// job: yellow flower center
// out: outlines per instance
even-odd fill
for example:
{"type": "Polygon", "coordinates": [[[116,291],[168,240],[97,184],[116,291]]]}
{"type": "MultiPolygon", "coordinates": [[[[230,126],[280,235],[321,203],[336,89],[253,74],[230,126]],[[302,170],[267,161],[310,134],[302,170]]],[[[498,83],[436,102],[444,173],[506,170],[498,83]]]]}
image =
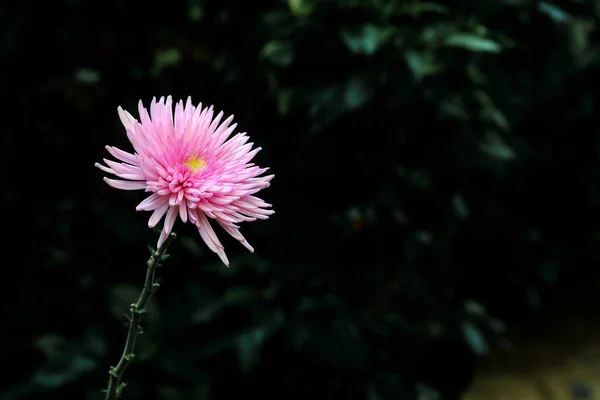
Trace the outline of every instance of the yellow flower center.
{"type": "Polygon", "coordinates": [[[190,159],[184,163],[188,166],[195,172],[202,169],[206,166],[206,163],[203,158],[198,158],[194,157],[190,159]]]}

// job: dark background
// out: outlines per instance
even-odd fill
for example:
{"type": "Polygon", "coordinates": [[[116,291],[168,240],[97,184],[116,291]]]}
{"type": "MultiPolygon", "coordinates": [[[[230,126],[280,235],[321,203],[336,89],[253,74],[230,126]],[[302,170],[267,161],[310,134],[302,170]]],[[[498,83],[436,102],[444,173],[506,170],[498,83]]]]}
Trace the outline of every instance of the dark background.
{"type": "Polygon", "coordinates": [[[597,2],[486,1],[362,0],[219,1],[197,0],[166,2],[69,0],[64,2],[0,2],[0,55],[2,102],[3,230],[2,331],[2,399],[101,399],[109,367],[118,361],[125,339],[124,315],[142,287],[149,244],[155,244],[157,233],[147,228],[148,213],[133,210],[145,195],[108,188],[94,163],[107,156],[105,144],[131,150],[116,112],[119,104],[137,116],[137,101],[168,95],[213,105],[231,115],[262,149],[254,161],[276,174],[271,187],[259,193],[277,212],[270,219],[242,225],[242,232],[257,251],[252,255],[222,230],[217,230],[232,264],[227,270],[191,226],[178,222],[170,259],[158,270],[162,286],[152,302],[135,361],[126,372],[124,399],[232,399],[240,396],[272,399],[457,399],[471,382],[478,359],[538,329],[535,319],[586,282],[596,282],[600,244],[598,221],[600,182],[598,100],[600,61],[597,2]]]}

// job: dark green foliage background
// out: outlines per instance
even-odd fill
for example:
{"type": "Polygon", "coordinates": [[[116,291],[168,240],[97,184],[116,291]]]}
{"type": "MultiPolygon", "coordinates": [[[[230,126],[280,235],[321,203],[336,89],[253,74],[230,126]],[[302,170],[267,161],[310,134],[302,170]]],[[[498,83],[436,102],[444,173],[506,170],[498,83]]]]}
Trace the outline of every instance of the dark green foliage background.
{"type": "Polygon", "coordinates": [[[458,398],[471,380],[477,360],[509,334],[544,309],[550,298],[595,276],[600,238],[597,225],[600,196],[598,96],[599,79],[598,10],[592,2],[570,0],[557,3],[520,0],[431,2],[412,0],[177,1],[170,3],[71,0],[39,3],[7,2],[0,3],[1,86],[4,98],[2,133],[4,229],[2,343],[3,382],[0,399],[100,399],[109,366],[117,361],[125,339],[124,314],[142,286],[148,246],[158,235],[146,228],[149,214],[134,211],[144,194],[110,189],[93,163],[107,157],[106,144],[130,149],[116,113],[118,104],[134,113],[139,98],[148,104],[153,96],[191,97],[235,115],[237,123],[263,149],[255,160],[276,174],[271,187],[260,194],[277,212],[269,221],[243,225],[242,230],[257,252],[252,254],[220,231],[232,265],[226,270],[191,227],[179,223],[170,258],[159,272],[163,285],[152,303],[135,362],[127,372],[124,399],[232,399],[241,396],[284,399],[412,399],[431,391],[445,399],[458,398]]]}

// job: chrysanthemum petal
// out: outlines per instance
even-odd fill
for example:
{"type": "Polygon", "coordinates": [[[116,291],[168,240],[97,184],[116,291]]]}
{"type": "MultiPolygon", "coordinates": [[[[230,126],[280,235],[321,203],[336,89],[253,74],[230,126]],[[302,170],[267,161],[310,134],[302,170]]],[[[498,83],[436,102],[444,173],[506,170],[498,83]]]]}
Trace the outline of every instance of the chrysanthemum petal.
{"type": "Polygon", "coordinates": [[[110,179],[105,177],[104,180],[106,183],[115,188],[123,190],[138,190],[143,189],[147,186],[145,181],[126,181],[110,179]]]}
{"type": "Polygon", "coordinates": [[[168,211],[167,211],[165,219],[164,228],[167,233],[169,233],[173,230],[174,223],[178,214],[178,206],[170,206],[168,211]]]}
{"type": "Polygon", "coordinates": [[[179,205],[179,214],[181,219],[185,224],[187,221],[187,217],[188,215],[187,210],[187,206],[185,202],[183,202],[183,203],[179,205]]]}
{"type": "Polygon", "coordinates": [[[232,223],[236,223],[240,222],[223,212],[218,211],[214,211],[213,214],[216,216],[218,221],[223,221],[232,223]]]}
{"type": "Polygon", "coordinates": [[[108,152],[116,158],[124,162],[134,165],[138,165],[138,161],[137,157],[133,154],[126,152],[115,147],[109,146],[105,146],[108,152]]]}
{"type": "Polygon", "coordinates": [[[229,267],[229,261],[223,249],[219,249],[216,253],[219,257],[226,267],[229,267]]]}
{"type": "Polygon", "coordinates": [[[162,218],[167,211],[169,207],[168,203],[165,203],[154,210],[148,222],[148,226],[151,228],[155,226],[162,218]]]}
{"type": "Polygon", "coordinates": [[[218,255],[226,266],[229,266],[229,262],[223,250],[223,246],[222,246],[209,222],[204,214],[199,213],[197,214],[198,220],[196,225],[201,236],[204,241],[210,249],[218,255]]]}
{"type": "MultiPolygon", "coordinates": [[[[220,121],[223,117],[224,113],[221,111],[212,121],[209,126],[208,129],[209,132],[214,132],[212,137],[217,137],[217,131],[216,131],[220,121]]],[[[229,125],[229,123],[233,120],[233,116],[224,121],[222,126],[225,125],[225,127],[229,125]]]]}
{"type": "Polygon", "coordinates": [[[168,198],[164,196],[161,196],[155,193],[154,193],[148,197],[136,206],[136,211],[150,211],[155,209],[163,205],[168,202],[168,198]]]}
{"type": "Polygon", "coordinates": [[[141,171],[138,167],[123,163],[116,163],[105,159],[104,161],[112,168],[109,168],[98,163],[95,163],[95,166],[103,171],[114,175],[120,178],[133,181],[142,181],[145,179],[141,171]],[[139,170],[134,170],[137,168],[139,170]]]}
{"type": "Polygon", "coordinates": [[[224,230],[237,240],[252,253],[254,252],[254,249],[247,241],[236,226],[220,221],[222,220],[217,220],[218,222],[224,230]]]}
{"type": "Polygon", "coordinates": [[[223,248],[223,247],[209,222],[207,217],[203,214],[199,214],[198,217],[198,224],[203,225],[212,242],[219,248],[223,248]]]}
{"type": "Polygon", "coordinates": [[[131,129],[133,129],[133,127],[137,121],[133,116],[119,106],[118,109],[118,114],[122,123],[124,126],[126,130],[131,129]]]}
{"type": "Polygon", "coordinates": [[[102,170],[103,171],[114,175],[116,173],[113,170],[101,164],[96,162],[94,165],[96,167],[102,170]]]}
{"type": "Polygon", "coordinates": [[[143,172],[141,168],[127,163],[119,163],[106,159],[102,159],[116,174],[133,175],[140,177],[131,180],[144,180],[143,172]]]}
{"type": "Polygon", "coordinates": [[[246,222],[252,222],[257,220],[257,218],[255,217],[248,216],[237,213],[236,212],[236,217],[246,222]]]}
{"type": "Polygon", "coordinates": [[[163,228],[160,234],[157,244],[157,249],[160,249],[170,234],[170,233],[166,231],[167,230],[163,228]]]}
{"type": "Polygon", "coordinates": [[[237,124],[234,124],[229,127],[228,128],[221,131],[223,125],[220,127],[218,132],[217,132],[213,142],[212,147],[213,150],[222,145],[225,141],[227,139],[237,126],[237,124]]]}

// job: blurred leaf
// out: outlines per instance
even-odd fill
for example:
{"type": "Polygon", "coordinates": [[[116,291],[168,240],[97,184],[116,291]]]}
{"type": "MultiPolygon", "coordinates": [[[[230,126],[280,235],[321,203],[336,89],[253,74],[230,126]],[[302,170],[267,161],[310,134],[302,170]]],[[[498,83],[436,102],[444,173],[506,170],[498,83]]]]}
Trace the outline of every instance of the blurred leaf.
{"type": "Polygon", "coordinates": [[[414,232],[415,239],[420,243],[427,245],[432,243],[433,239],[432,233],[427,231],[421,230],[414,232]]]}
{"type": "Polygon", "coordinates": [[[380,27],[370,24],[365,24],[360,29],[351,31],[349,30],[345,30],[341,32],[342,39],[351,52],[355,54],[373,55],[387,40],[391,38],[395,31],[395,27],[387,26],[380,27]]]}
{"type": "Polygon", "coordinates": [[[495,125],[504,130],[507,131],[510,129],[510,123],[506,117],[501,111],[496,108],[489,108],[485,110],[484,116],[485,114],[495,125]]]}
{"type": "Polygon", "coordinates": [[[500,45],[497,42],[468,33],[453,33],[444,40],[444,44],[447,46],[457,47],[476,52],[486,52],[499,53],[502,49],[500,45]]]}
{"type": "Polygon", "coordinates": [[[455,118],[462,121],[466,121],[469,117],[466,111],[464,101],[462,98],[457,95],[443,99],[439,107],[441,113],[455,118]]]}
{"type": "Polygon", "coordinates": [[[475,354],[480,355],[486,355],[489,351],[489,347],[485,339],[479,329],[471,322],[466,321],[461,324],[462,331],[467,342],[475,354]]]}
{"type": "Polygon", "coordinates": [[[226,291],[223,296],[222,301],[228,303],[244,303],[256,297],[256,296],[251,289],[245,286],[233,286],[226,291]]]}
{"type": "Polygon", "coordinates": [[[66,365],[60,366],[56,366],[46,365],[35,372],[32,378],[33,383],[42,387],[49,388],[56,388],[61,386],[70,381],[76,380],[83,374],[84,374],[96,368],[96,361],[88,357],[78,354],[74,354],[66,365]]]}
{"type": "Polygon", "coordinates": [[[97,70],[86,68],[78,68],[75,72],[74,77],[75,81],[80,83],[92,85],[96,84],[100,81],[101,75],[97,70]]]}
{"type": "MultiPolygon", "coordinates": [[[[589,48],[590,40],[590,35],[595,27],[595,24],[591,21],[585,21],[578,18],[571,26],[571,36],[570,45],[571,53],[574,57],[579,58],[587,54],[586,50],[589,48]]],[[[584,63],[587,61],[584,56],[583,60],[577,60],[584,63]]]]}
{"type": "Polygon", "coordinates": [[[191,0],[190,3],[188,10],[188,16],[190,20],[194,22],[198,22],[202,20],[204,16],[204,9],[202,5],[200,0],[191,0]]]}
{"type": "Polygon", "coordinates": [[[487,133],[481,145],[483,151],[494,158],[499,159],[497,160],[507,161],[515,158],[515,154],[514,152],[499,135],[492,133],[487,133]]]}
{"type": "Polygon", "coordinates": [[[470,299],[470,300],[465,301],[464,306],[466,312],[474,316],[479,316],[477,317],[485,316],[487,315],[487,311],[485,307],[480,303],[470,299]]]}
{"type": "Polygon", "coordinates": [[[438,43],[456,32],[456,28],[454,25],[450,25],[446,23],[439,23],[435,24],[427,24],[421,33],[421,37],[422,41],[429,46],[433,46],[438,44],[438,43]]]}
{"type": "Polygon", "coordinates": [[[271,41],[264,45],[260,53],[262,57],[266,59],[270,62],[275,65],[284,67],[289,65],[293,62],[294,58],[294,52],[292,47],[289,42],[281,41],[271,41]]]}
{"type": "Polygon", "coordinates": [[[290,10],[294,15],[303,17],[311,14],[315,8],[315,4],[313,0],[288,0],[288,3],[290,10]]]}
{"type": "Polygon", "coordinates": [[[368,85],[364,81],[360,79],[355,77],[355,78],[350,79],[345,88],[344,97],[344,103],[349,110],[358,108],[364,105],[371,99],[372,95],[372,91],[368,85]]]}
{"type": "Polygon", "coordinates": [[[486,121],[490,122],[505,131],[510,130],[510,124],[508,120],[502,111],[496,108],[492,100],[489,95],[485,92],[481,90],[476,90],[474,93],[474,97],[476,101],[480,104],[482,108],[481,115],[486,121]]]}
{"type": "Polygon", "coordinates": [[[466,218],[469,214],[469,209],[463,197],[459,194],[455,194],[452,198],[452,204],[457,214],[460,218],[466,218]]]}
{"type": "Polygon", "coordinates": [[[202,324],[210,322],[214,316],[222,307],[222,303],[218,302],[213,302],[209,304],[202,307],[194,313],[193,313],[191,317],[190,322],[194,324],[202,324]]]}
{"type": "Polygon", "coordinates": [[[372,99],[374,91],[371,86],[366,82],[362,76],[353,76],[348,81],[343,84],[335,84],[314,92],[311,97],[312,100],[309,109],[309,114],[312,120],[311,131],[313,134],[324,128],[343,114],[350,112],[365,105],[372,99]]]}
{"type": "Polygon", "coordinates": [[[440,392],[429,386],[419,383],[416,386],[416,390],[418,394],[418,399],[421,400],[438,400],[442,399],[440,392]]]}
{"type": "Polygon", "coordinates": [[[429,75],[433,75],[441,71],[443,68],[436,60],[435,54],[431,52],[425,52],[407,51],[405,54],[406,61],[409,67],[418,81],[429,75]]]}
{"type": "Polygon", "coordinates": [[[154,76],[159,76],[163,69],[174,66],[178,65],[181,61],[182,55],[179,49],[175,48],[167,48],[155,52],[154,61],[151,71],[154,76]]]}
{"type": "Polygon", "coordinates": [[[44,356],[47,361],[53,362],[58,361],[64,357],[68,350],[68,347],[66,339],[59,335],[50,333],[41,336],[36,339],[34,343],[35,347],[37,347],[44,356]]]}
{"type": "Polygon", "coordinates": [[[259,360],[261,347],[265,340],[269,337],[271,330],[269,327],[264,326],[262,327],[258,327],[244,332],[236,337],[235,342],[241,371],[246,374],[250,372],[259,360]]]}
{"type": "Polygon", "coordinates": [[[476,84],[481,85],[485,84],[486,80],[486,77],[483,71],[474,63],[471,63],[467,64],[466,69],[468,75],[472,82],[476,84]]]}
{"type": "Polygon", "coordinates": [[[540,12],[545,14],[557,22],[563,23],[568,21],[570,17],[568,14],[558,7],[547,2],[542,1],[538,3],[538,9],[540,12]]]}

